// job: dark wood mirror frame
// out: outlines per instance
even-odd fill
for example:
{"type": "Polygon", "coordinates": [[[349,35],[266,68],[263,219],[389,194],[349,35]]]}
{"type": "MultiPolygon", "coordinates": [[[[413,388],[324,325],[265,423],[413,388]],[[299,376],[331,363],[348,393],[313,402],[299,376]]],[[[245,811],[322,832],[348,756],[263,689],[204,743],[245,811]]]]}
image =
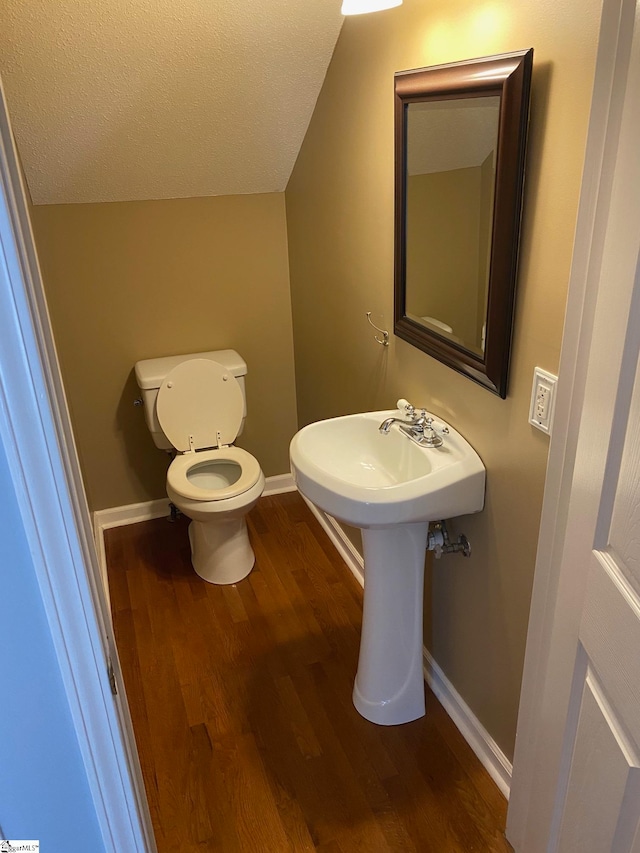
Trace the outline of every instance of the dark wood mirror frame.
{"type": "Polygon", "coordinates": [[[515,296],[515,291],[533,51],[524,51],[395,73],[395,334],[408,342],[502,397],[506,397],[515,296]],[[481,355],[428,329],[408,316],[406,310],[406,232],[407,108],[410,103],[500,96],[492,233],[490,252],[485,347],[481,355]]]}

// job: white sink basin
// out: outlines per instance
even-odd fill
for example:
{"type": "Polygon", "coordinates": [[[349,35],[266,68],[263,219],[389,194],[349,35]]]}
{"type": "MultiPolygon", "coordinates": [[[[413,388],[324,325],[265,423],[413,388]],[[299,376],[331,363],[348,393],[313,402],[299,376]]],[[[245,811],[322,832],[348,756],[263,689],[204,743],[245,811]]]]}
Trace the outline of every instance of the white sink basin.
{"type": "Polygon", "coordinates": [[[379,433],[379,426],[386,418],[400,415],[397,410],[352,415],[313,423],[296,434],[290,448],[292,472],[298,488],[313,503],[334,517],[360,528],[387,526],[402,523],[445,519],[482,510],[484,501],[485,469],[478,455],[460,434],[440,420],[434,419],[434,427],[439,431],[446,426],[450,431],[439,448],[422,447],[412,441],[394,424],[387,435],[379,433]]]}
{"type": "Polygon", "coordinates": [[[433,426],[444,439],[441,447],[418,446],[394,424],[386,435],[378,429],[388,417],[403,417],[397,409],[353,415],[313,423],[297,433],[290,446],[291,470],[300,492],[311,502],[335,518],[363,529],[365,591],[360,653],[353,694],[354,707],[368,720],[386,726],[415,720],[425,714],[422,654],[424,565],[429,522],[480,511],[484,505],[485,469],[478,455],[459,433],[435,417],[433,426]]]}

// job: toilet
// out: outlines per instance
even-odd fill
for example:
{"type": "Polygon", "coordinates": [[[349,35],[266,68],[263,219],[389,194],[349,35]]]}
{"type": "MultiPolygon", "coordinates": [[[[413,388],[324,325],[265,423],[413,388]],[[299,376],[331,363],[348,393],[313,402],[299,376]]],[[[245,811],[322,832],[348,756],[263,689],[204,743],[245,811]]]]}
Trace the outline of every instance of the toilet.
{"type": "Polygon", "coordinates": [[[166,486],[169,499],[191,521],[189,528],[192,563],[197,574],[212,584],[233,584],[247,576],[253,567],[255,556],[248,538],[246,515],[258,501],[264,489],[265,479],[258,461],[247,451],[234,446],[235,438],[242,432],[246,415],[245,377],[247,370],[246,363],[233,349],[143,360],[135,364],[136,380],[141,391],[147,425],[158,448],[177,451],[168,469],[166,486]]]}

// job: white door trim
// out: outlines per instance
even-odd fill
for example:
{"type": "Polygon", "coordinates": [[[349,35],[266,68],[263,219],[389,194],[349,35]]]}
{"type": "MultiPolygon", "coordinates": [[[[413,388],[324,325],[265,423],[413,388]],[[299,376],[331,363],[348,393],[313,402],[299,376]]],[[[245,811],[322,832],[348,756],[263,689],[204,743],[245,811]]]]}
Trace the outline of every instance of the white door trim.
{"type": "Polygon", "coordinates": [[[0,84],[0,439],[4,444],[71,713],[105,847],[109,853],[126,850],[135,853],[152,853],[155,848],[127,707],[122,691],[115,701],[110,690],[107,659],[114,654],[110,640],[110,625],[97,579],[97,563],[90,522],[47,311],[4,94],[0,84]]]}
{"type": "Polygon", "coordinates": [[[573,661],[567,663],[568,678],[557,678],[563,664],[554,660],[555,674],[552,678],[550,650],[554,632],[569,630],[580,615],[585,578],[576,577],[571,598],[562,602],[562,626],[556,618],[560,574],[576,456],[577,442],[585,395],[588,358],[592,340],[594,316],[618,144],[636,0],[604,0],[590,120],[560,366],[553,436],[551,441],[542,513],[520,706],[507,827],[507,836],[516,850],[536,851],[546,849],[533,822],[542,830],[546,822],[539,817],[554,807],[549,798],[555,790],[558,767],[543,763],[548,752],[543,748],[548,722],[541,713],[546,692],[555,694],[559,704],[568,707],[573,661]]]}

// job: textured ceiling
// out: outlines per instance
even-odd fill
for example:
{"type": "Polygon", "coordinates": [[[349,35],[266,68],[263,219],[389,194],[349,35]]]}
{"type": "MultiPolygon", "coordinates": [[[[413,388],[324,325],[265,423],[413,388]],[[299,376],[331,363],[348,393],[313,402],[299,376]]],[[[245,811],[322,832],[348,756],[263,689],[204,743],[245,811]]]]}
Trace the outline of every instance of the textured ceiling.
{"type": "Polygon", "coordinates": [[[341,27],[340,0],[143,0],[0,0],[0,70],[30,191],[35,204],[94,202],[270,192],[284,190],[302,142],[341,27]]]}

